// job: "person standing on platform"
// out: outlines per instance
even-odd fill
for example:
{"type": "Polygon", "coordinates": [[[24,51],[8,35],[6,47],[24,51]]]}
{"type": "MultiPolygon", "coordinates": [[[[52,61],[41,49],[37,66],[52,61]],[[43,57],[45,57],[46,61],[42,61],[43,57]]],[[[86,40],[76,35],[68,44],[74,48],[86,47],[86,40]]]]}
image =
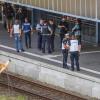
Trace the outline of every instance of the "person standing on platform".
{"type": "Polygon", "coordinates": [[[62,41],[65,35],[68,31],[68,24],[66,20],[66,18],[67,17],[63,16],[58,26],[59,29],[60,27],[60,39],[62,44],[62,41]]]}
{"type": "Polygon", "coordinates": [[[40,19],[40,22],[37,24],[36,29],[38,32],[38,39],[37,43],[38,45],[37,46],[40,51],[42,48],[42,34],[41,29],[43,25],[43,19],[40,19]]]}
{"type": "Polygon", "coordinates": [[[63,68],[65,68],[69,69],[68,65],[67,64],[68,54],[69,48],[68,43],[69,45],[69,34],[67,33],[66,35],[65,33],[65,37],[62,42],[62,48],[63,60],[63,68]]]}
{"type": "Polygon", "coordinates": [[[21,24],[21,26],[24,21],[23,9],[21,8],[19,8],[16,13],[16,19],[18,19],[20,24],[21,24]]]}
{"type": "Polygon", "coordinates": [[[70,53],[71,65],[71,69],[73,72],[75,68],[74,67],[74,61],[76,63],[76,67],[77,71],[80,71],[79,62],[79,54],[81,49],[81,45],[75,36],[76,35],[72,35],[71,38],[70,42],[69,43],[69,49],[70,53]]]}
{"type": "Polygon", "coordinates": [[[16,47],[16,51],[19,52],[21,49],[22,53],[24,51],[22,43],[22,33],[21,35],[22,31],[21,33],[21,27],[19,23],[19,20],[17,19],[16,18],[15,23],[12,28],[10,35],[11,38],[13,35],[14,35],[16,47]]]}
{"type": "Polygon", "coordinates": [[[51,20],[53,19],[49,20],[49,27],[50,27],[52,31],[51,36],[51,51],[54,52],[54,43],[55,33],[56,25],[55,25],[53,20],[51,20]]]}
{"type": "Polygon", "coordinates": [[[51,38],[50,40],[52,31],[51,29],[48,25],[47,21],[44,21],[44,24],[41,29],[42,35],[42,53],[45,53],[46,42],[47,43],[48,53],[51,53],[50,42],[51,38]]]}
{"type": "Polygon", "coordinates": [[[81,44],[81,25],[78,20],[78,18],[75,22],[75,25],[72,29],[73,34],[74,34],[81,44]]]}
{"type": "Polygon", "coordinates": [[[22,26],[22,30],[25,35],[25,42],[26,48],[31,48],[31,35],[32,29],[31,25],[28,20],[29,19],[25,18],[25,21],[22,26]]]}

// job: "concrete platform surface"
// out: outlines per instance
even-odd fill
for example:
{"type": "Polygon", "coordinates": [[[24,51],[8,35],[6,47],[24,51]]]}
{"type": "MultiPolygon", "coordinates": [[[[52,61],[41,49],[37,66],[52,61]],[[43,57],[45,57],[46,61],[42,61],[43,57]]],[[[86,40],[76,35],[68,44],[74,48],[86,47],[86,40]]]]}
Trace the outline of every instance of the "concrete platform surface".
{"type": "MultiPolygon", "coordinates": [[[[2,50],[7,52],[11,52],[13,54],[22,55],[20,56],[31,58],[29,59],[33,59],[46,63],[57,66],[58,67],[62,67],[62,55],[60,47],[60,40],[58,36],[55,37],[55,52],[51,54],[44,54],[40,51],[37,48],[37,34],[35,33],[33,33],[32,38],[32,48],[30,49],[26,49],[24,45],[25,52],[21,53],[16,53],[14,45],[14,38],[10,38],[8,33],[4,29],[2,25],[0,25],[0,50],[2,50]]],[[[100,60],[99,62],[100,56],[100,47],[90,46],[92,45],[86,45],[84,44],[82,48],[82,51],[80,55],[80,63],[81,71],[77,73],[80,73],[88,75],[99,78],[100,76],[100,60]]],[[[68,64],[70,67],[70,56],[68,59],[68,64]]],[[[23,38],[23,44],[24,42],[24,36],[23,38]]],[[[66,68],[65,70],[67,70],[66,68]]]]}

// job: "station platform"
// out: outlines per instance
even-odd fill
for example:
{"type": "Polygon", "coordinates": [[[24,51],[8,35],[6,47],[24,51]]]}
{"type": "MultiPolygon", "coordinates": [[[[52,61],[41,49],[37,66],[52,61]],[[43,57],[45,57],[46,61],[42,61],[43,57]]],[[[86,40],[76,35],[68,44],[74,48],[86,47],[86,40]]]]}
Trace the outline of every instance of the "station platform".
{"type": "MultiPolygon", "coordinates": [[[[14,37],[10,38],[9,35],[5,29],[4,29],[2,24],[0,24],[0,50],[1,50],[12,53],[13,54],[15,54],[25,57],[39,61],[49,64],[54,65],[58,67],[62,67],[62,55],[60,47],[60,41],[59,34],[56,35],[55,40],[55,52],[54,52],[51,54],[46,53],[44,54],[40,51],[37,49],[37,34],[35,33],[32,34],[32,48],[30,49],[26,49],[24,43],[24,38],[23,40],[23,44],[25,51],[26,52],[22,52],[18,53],[15,51],[14,37]]],[[[98,47],[90,45],[84,44],[82,48],[82,51],[80,55],[80,63],[81,71],[80,71],[76,73],[81,73],[87,75],[99,78],[100,76],[100,63],[99,58],[100,60],[100,47],[98,47]]],[[[70,67],[70,57],[68,57],[68,64],[70,67]]],[[[65,70],[67,70],[66,68],[65,70]]]]}
{"type": "MultiPolygon", "coordinates": [[[[3,27],[4,26],[0,25],[0,61],[3,60],[8,60],[8,58],[11,59],[11,62],[9,66],[8,67],[8,71],[15,73],[15,74],[24,76],[34,79],[32,80],[37,80],[45,83],[54,85],[55,86],[63,88],[63,89],[73,91],[73,92],[81,94],[85,96],[93,97],[98,98],[100,99],[100,78],[99,80],[100,74],[100,60],[99,62],[100,56],[100,47],[96,47],[91,45],[84,44],[82,48],[82,51],[80,55],[80,64],[81,70],[77,72],[78,71],[72,71],[62,68],[62,55],[60,47],[60,39],[58,34],[56,35],[55,40],[55,52],[54,52],[51,54],[46,53],[44,54],[40,51],[37,48],[37,34],[35,33],[33,33],[32,38],[32,48],[30,49],[26,49],[24,44],[23,45],[25,50],[25,52],[21,52],[17,53],[15,49],[14,38],[10,38],[9,35],[3,27]]],[[[68,57],[68,64],[70,67],[70,57],[68,57]]],[[[24,39],[23,38],[23,43],[24,43],[24,39]]]]}

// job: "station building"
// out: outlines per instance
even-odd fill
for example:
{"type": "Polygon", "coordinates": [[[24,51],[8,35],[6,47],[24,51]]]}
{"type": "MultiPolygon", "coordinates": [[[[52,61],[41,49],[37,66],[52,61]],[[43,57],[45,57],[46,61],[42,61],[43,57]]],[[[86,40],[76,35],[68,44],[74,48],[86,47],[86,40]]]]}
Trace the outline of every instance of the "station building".
{"type": "Polygon", "coordinates": [[[68,22],[70,23],[70,27],[73,27],[74,21],[73,23],[73,19],[78,18],[81,20],[82,26],[82,40],[93,45],[99,45],[100,41],[100,29],[99,31],[100,25],[100,9],[99,11],[100,5],[99,7],[100,3],[100,0],[0,0],[2,4],[3,3],[6,2],[15,5],[23,6],[27,8],[28,12],[30,12],[30,15],[29,15],[33,24],[34,27],[38,21],[41,17],[43,18],[50,19],[48,18],[53,18],[56,22],[57,23],[59,22],[62,15],[64,15],[69,17],[72,19],[68,22]]]}

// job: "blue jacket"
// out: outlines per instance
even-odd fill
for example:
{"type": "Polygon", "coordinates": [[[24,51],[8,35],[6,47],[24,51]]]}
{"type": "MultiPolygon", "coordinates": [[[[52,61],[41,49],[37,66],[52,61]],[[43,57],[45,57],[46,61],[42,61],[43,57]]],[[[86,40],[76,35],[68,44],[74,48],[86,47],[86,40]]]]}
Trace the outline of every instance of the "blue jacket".
{"type": "Polygon", "coordinates": [[[22,29],[24,33],[31,31],[31,24],[29,23],[25,23],[22,25],[22,29]]]}

